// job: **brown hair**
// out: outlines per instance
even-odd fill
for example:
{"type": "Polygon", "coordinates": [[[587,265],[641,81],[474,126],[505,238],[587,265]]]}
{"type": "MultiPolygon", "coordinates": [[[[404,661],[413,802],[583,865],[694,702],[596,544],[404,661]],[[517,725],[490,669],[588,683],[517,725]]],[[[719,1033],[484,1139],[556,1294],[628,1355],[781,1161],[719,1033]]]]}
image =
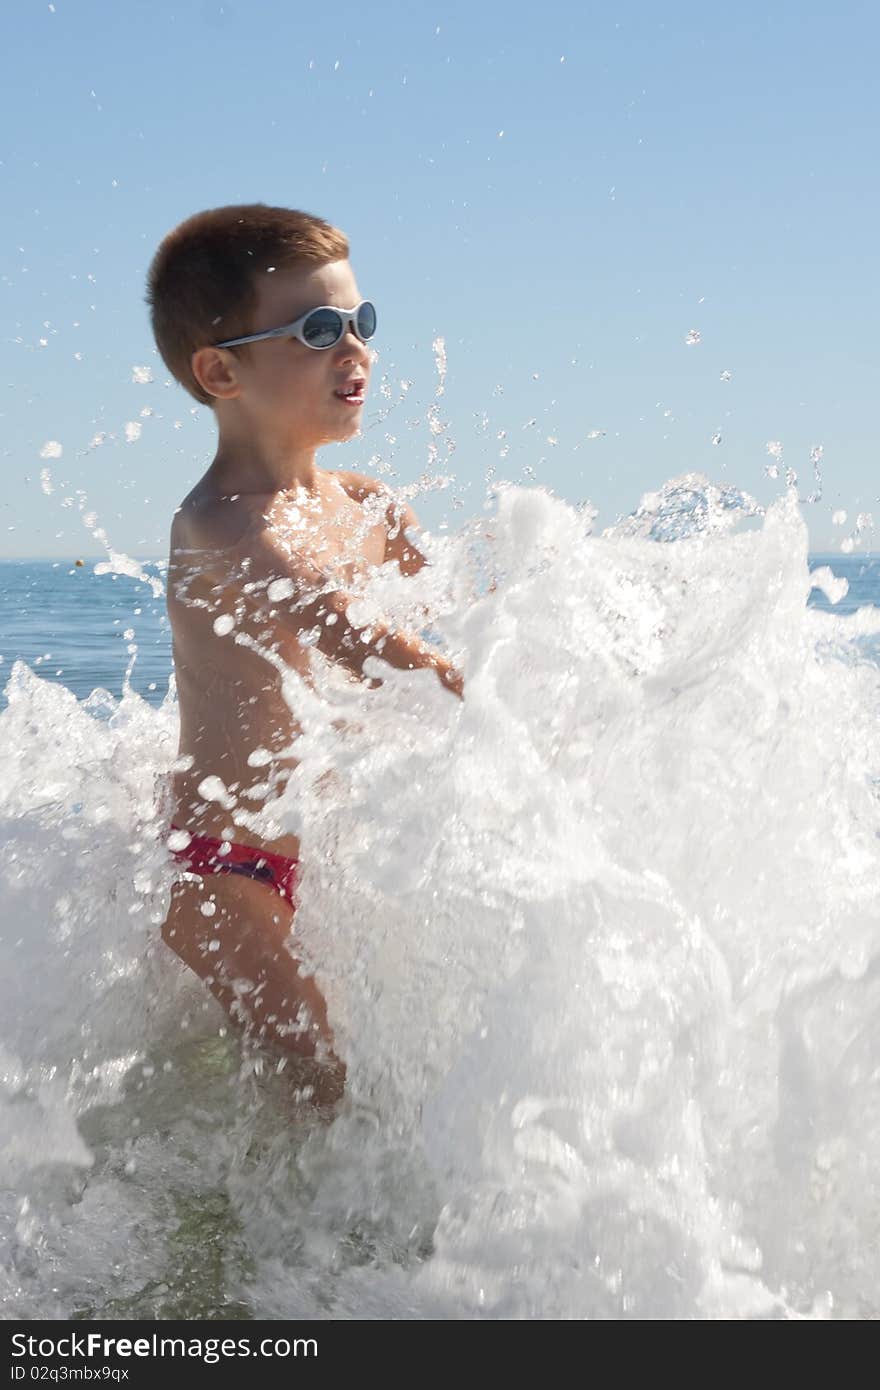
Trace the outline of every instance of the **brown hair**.
{"type": "MultiPolygon", "coordinates": [[[[323,219],[300,211],[260,203],[228,206],[196,213],[166,234],[154,256],[148,274],[146,300],[151,310],[151,323],[158,350],[171,373],[200,403],[213,405],[213,398],[202,389],[191,370],[191,356],[197,348],[260,329],[249,322],[257,299],[256,276],[272,267],[289,269],[305,263],[321,265],[349,257],[349,243],[342,232],[323,219]]],[[[229,349],[247,358],[249,345],[229,349]]]]}

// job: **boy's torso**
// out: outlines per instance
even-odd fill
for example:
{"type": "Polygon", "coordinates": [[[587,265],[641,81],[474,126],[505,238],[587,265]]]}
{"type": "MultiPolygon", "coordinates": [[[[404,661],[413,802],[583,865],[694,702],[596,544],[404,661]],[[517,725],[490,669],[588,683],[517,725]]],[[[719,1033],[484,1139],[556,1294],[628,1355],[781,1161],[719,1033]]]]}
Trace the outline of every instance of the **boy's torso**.
{"type": "Polygon", "coordinates": [[[381,509],[371,510],[376,488],[354,474],[330,474],[320,470],[312,493],[217,495],[206,475],[181,505],[172,528],[168,576],[168,600],[180,718],[179,756],[192,758],[191,766],[172,775],[172,821],[193,833],[227,838],[232,825],[236,841],[299,858],[299,841],[295,835],[258,836],[233,820],[235,809],[258,812],[277,795],[298,760],[288,750],[300,731],[281,693],[279,672],[272,655],[310,680],[310,651],[264,614],[258,620],[253,601],[246,601],[248,535],[253,528],[268,526],[296,552],[305,553],[349,591],[385,558],[386,527],[381,509]]]}

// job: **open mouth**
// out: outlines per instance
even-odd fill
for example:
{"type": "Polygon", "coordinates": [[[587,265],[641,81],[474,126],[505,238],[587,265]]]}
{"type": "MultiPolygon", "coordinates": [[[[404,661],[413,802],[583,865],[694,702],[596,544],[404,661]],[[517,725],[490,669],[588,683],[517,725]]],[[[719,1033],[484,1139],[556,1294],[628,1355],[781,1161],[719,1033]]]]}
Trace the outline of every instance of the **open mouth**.
{"type": "Polygon", "coordinates": [[[363,404],[365,396],[365,381],[361,380],[356,382],[350,383],[348,387],[338,390],[334,393],[339,399],[352,406],[363,404]]]}

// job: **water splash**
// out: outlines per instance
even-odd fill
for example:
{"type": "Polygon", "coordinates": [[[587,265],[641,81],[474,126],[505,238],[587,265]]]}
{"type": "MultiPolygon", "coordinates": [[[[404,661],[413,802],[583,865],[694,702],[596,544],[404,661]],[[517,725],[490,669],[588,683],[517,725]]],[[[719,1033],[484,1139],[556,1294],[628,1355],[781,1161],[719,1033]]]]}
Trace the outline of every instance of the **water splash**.
{"type": "Polygon", "coordinates": [[[730,485],[714,485],[702,474],[690,473],[666,483],[659,491],[645,494],[635,512],[605,531],[605,537],[626,537],[668,542],[703,535],[713,535],[728,531],[746,519],[763,516],[765,510],[748,494],[730,485]]]}
{"type": "Polygon", "coordinates": [[[304,873],[296,936],[324,991],[349,1070],[348,1097],[331,1124],[317,1123],[286,1072],[237,1051],[214,1004],[156,944],[171,873],[158,839],[177,726],[172,693],[160,709],[98,692],[85,705],[18,665],[3,722],[0,874],[10,907],[2,944],[6,1191],[0,1210],[8,1316],[102,1314],[207,1316],[206,1308],[282,1317],[875,1317],[878,1273],[877,1109],[880,857],[877,852],[880,670],[850,653],[878,615],[810,611],[806,528],[792,492],[762,513],[746,495],[691,475],[670,482],[616,528],[594,537],[590,517],[538,489],[500,488],[492,524],[428,540],[432,566],[406,582],[380,573],[365,598],[400,616],[424,605],[467,676],[461,705],[428,673],[390,674],[375,691],[352,686],[316,660],[316,692],[284,682],[303,729],[299,765],[273,815],[302,832],[304,873]]]}

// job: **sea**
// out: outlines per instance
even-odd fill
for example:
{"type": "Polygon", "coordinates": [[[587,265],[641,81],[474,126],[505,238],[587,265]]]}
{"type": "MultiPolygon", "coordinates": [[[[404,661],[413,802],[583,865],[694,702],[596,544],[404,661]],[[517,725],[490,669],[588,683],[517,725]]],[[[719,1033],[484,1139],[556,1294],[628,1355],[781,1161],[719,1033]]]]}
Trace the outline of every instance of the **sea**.
{"type": "Polygon", "coordinates": [[[13,560],[0,564],[0,1307],[3,1318],[820,1319],[880,1317],[880,555],[810,552],[804,505],[788,490],[766,509],[690,475],[659,488],[631,518],[597,533],[592,513],[536,487],[499,487],[493,513],[424,540],[430,564],[411,580],[380,572],[365,598],[397,621],[422,611],[465,674],[465,701],[454,700],[429,672],[390,673],[376,689],[338,682],[318,665],[313,692],[286,677],[284,691],[302,723],[301,760],[276,814],[302,837],[304,869],[295,928],[300,955],[321,986],[348,1077],[342,1100],[318,1105],[307,1072],[241,1044],[215,1002],[160,941],[173,871],[162,844],[164,782],[178,750],[164,559],[13,560]]]}

